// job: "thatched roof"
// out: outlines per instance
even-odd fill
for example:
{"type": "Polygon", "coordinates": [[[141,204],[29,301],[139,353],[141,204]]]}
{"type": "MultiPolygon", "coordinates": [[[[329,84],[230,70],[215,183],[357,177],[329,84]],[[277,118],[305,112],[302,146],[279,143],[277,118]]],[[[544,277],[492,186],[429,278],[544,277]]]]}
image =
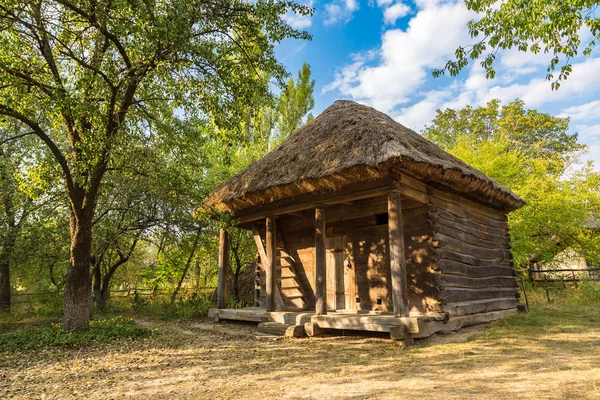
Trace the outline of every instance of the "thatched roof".
{"type": "Polygon", "coordinates": [[[432,181],[442,184],[503,209],[514,210],[524,205],[524,201],[505,187],[441,149],[418,134],[393,120],[387,115],[372,108],[349,101],[337,101],[313,121],[298,130],[278,147],[217,188],[203,203],[208,207],[214,207],[221,211],[237,211],[251,206],[305,193],[324,190],[338,189],[349,183],[383,177],[392,170],[403,170],[426,182],[432,181]]]}

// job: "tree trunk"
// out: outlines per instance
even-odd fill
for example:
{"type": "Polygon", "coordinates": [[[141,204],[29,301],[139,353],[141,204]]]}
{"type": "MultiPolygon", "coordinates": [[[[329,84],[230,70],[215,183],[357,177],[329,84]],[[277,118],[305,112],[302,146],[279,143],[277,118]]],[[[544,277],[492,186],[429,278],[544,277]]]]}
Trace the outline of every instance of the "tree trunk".
{"type": "Polygon", "coordinates": [[[95,306],[99,312],[104,312],[106,309],[106,299],[102,290],[102,283],[100,265],[95,265],[93,272],[93,294],[95,306]]]}
{"type": "Polygon", "coordinates": [[[0,257],[0,311],[10,312],[11,304],[11,296],[10,273],[10,267],[9,263],[8,256],[3,253],[0,257]]]}
{"type": "Polygon", "coordinates": [[[91,289],[90,274],[90,264],[92,240],[92,222],[91,213],[86,211],[76,214],[72,213],[70,217],[70,237],[71,241],[70,254],[70,261],[65,278],[64,293],[64,314],[63,329],[67,331],[84,331],[89,329],[91,289]]]}

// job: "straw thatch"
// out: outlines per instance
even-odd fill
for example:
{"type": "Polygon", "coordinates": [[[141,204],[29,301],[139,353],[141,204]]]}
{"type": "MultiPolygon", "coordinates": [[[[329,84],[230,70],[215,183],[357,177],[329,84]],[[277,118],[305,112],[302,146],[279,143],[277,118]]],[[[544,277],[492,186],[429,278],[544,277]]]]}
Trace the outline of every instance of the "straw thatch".
{"type": "Polygon", "coordinates": [[[350,183],[375,179],[384,176],[394,170],[404,170],[425,182],[433,181],[480,199],[502,209],[513,210],[525,205],[523,200],[500,184],[441,149],[418,134],[393,120],[387,115],[372,108],[349,101],[336,101],[312,122],[301,128],[274,150],[217,188],[203,204],[208,207],[214,207],[221,211],[235,211],[255,205],[309,192],[338,189],[350,183]]]}

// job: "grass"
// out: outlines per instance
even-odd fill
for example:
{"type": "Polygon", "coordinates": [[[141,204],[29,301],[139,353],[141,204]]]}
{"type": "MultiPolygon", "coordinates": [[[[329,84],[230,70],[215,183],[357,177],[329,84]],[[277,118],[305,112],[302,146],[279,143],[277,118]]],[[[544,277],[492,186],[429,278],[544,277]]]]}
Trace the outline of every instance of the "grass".
{"type": "Polygon", "coordinates": [[[37,349],[49,346],[70,347],[85,345],[95,342],[100,342],[104,343],[124,338],[133,339],[150,336],[152,330],[136,325],[132,318],[127,318],[118,316],[111,318],[94,320],[90,321],[90,330],[83,332],[67,332],[62,329],[60,323],[56,322],[51,322],[45,327],[30,329],[23,329],[12,333],[8,333],[0,335],[0,351],[15,351],[37,349]]]}
{"type": "Polygon", "coordinates": [[[530,313],[512,316],[490,325],[467,328],[454,335],[435,336],[410,348],[402,348],[388,338],[340,336],[270,341],[255,340],[255,325],[173,320],[165,321],[158,318],[137,320],[138,325],[157,332],[139,340],[113,341],[106,343],[93,342],[85,347],[44,347],[41,351],[0,352],[0,363],[5,379],[0,381],[0,398],[71,398],[102,399],[106,398],[191,399],[375,399],[469,398],[488,399],[585,399],[600,398],[600,309],[598,303],[581,289],[554,292],[553,303],[547,304],[544,291],[528,292],[532,304],[530,313]]]}

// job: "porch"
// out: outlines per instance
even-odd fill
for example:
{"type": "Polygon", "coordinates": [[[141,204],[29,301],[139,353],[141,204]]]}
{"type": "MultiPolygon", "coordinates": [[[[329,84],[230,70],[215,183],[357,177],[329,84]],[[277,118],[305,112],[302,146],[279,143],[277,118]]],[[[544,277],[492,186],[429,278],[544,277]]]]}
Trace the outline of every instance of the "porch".
{"type": "Polygon", "coordinates": [[[425,315],[414,313],[406,317],[396,317],[391,313],[344,310],[328,310],[328,314],[318,314],[313,311],[268,311],[263,307],[249,307],[240,309],[220,309],[214,308],[209,310],[209,317],[215,321],[226,320],[254,322],[261,324],[272,323],[297,327],[309,336],[313,336],[331,330],[382,332],[390,333],[391,339],[406,340],[424,338],[443,330],[454,330],[454,324],[448,324],[448,315],[442,313],[435,315],[425,315]]]}

